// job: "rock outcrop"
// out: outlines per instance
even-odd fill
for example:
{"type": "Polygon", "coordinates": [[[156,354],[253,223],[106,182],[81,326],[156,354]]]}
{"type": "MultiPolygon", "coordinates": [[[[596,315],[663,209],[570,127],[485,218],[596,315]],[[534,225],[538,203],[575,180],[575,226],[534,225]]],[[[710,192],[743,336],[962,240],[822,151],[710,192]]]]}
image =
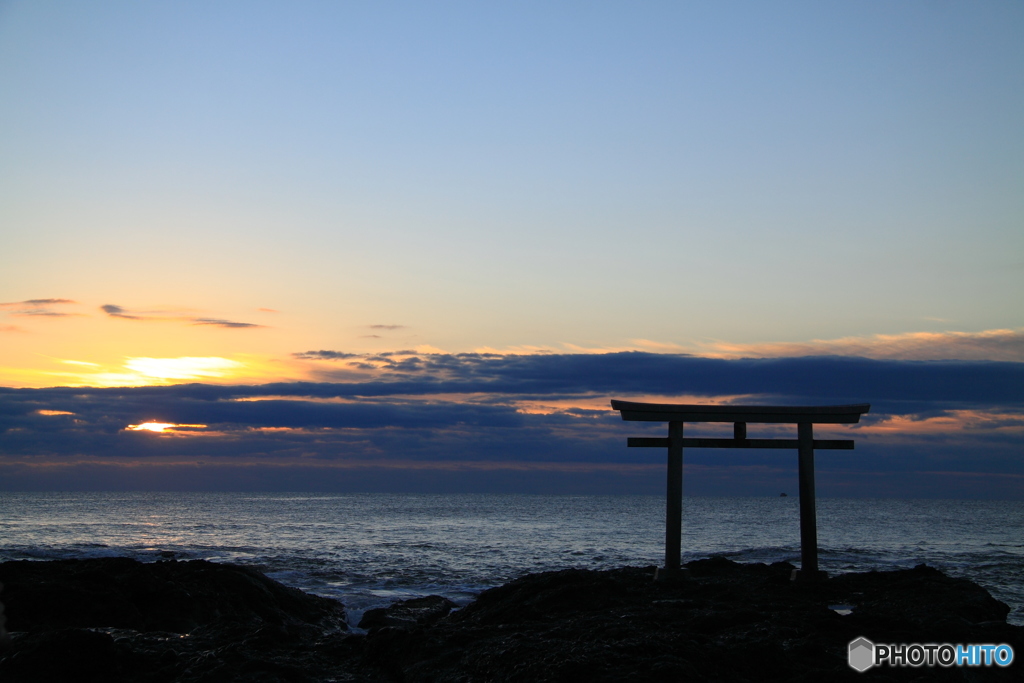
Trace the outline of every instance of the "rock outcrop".
{"type": "Polygon", "coordinates": [[[610,571],[568,570],[531,575],[487,591],[461,611],[439,595],[409,600],[365,614],[360,624],[366,635],[345,632],[341,604],[285,587],[248,568],[202,562],[161,562],[145,565],[123,559],[56,562],[13,562],[0,565],[13,643],[0,660],[1,681],[618,681],[1021,680],[1022,662],[1003,668],[877,668],[860,675],[847,665],[847,644],[861,635],[877,643],[1008,643],[1024,658],[1024,628],[1006,624],[1008,607],[968,580],[953,579],[923,565],[912,570],[847,574],[815,582],[791,582],[792,565],[737,564],[721,557],[689,563],[683,576],[671,581],[653,581],[653,568],[624,568],[610,571]]]}
{"type": "Polygon", "coordinates": [[[157,681],[306,680],[311,672],[348,674],[353,656],[358,659],[359,646],[347,647],[345,614],[341,603],[287,587],[248,567],[202,561],[139,563],[126,557],[42,562],[20,561],[0,564],[0,581],[12,643],[0,662],[0,681],[157,681]],[[338,647],[344,660],[341,670],[335,662],[338,647]]]}
{"type": "Polygon", "coordinates": [[[449,614],[457,604],[446,598],[434,595],[397,602],[388,607],[369,610],[365,612],[357,627],[365,629],[372,633],[386,627],[410,630],[434,625],[449,614]]]}

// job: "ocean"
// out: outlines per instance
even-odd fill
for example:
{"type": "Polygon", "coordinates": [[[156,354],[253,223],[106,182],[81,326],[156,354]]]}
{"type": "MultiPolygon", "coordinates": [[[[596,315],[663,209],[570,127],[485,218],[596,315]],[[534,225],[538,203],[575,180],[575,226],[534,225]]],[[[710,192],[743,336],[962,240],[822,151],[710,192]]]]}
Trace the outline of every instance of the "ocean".
{"type": "MultiPolygon", "coordinates": [[[[0,560],[129,556],[142,561],[200,559],[256,566],[279,582],[343,601],[354,626],[365,610],[408,598],[438,593],[465,605],[479,592],[528,573],[576,567],[599,569],[662,564],[664,536],[664,498],[656,496],[619,496],[240,493],[18,493],[0,493],[0,560]]],[[[818,499],[819,565],[829,573],[906,568],[925,563],[953,576],[972,579],[1011,607],[1010,622],[1024,626],[1024,501],[818,499]]],[[[684,561],[720,554],[740,562],[789,561],[799,566],[799,498],[688,498],[684,500],[684,561]]]]}

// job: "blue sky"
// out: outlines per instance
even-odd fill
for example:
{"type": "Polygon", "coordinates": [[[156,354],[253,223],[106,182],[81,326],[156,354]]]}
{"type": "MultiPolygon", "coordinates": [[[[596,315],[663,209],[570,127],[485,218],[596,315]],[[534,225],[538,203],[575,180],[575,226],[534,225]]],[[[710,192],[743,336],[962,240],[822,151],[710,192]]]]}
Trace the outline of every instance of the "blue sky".
{"type": "MultiPolygon", "coordinates": [[[[544,3],[13,2],[0,3],[0,362],[0,386],[17,388],[161,386],[200,381],[222,386],[304,382],[365,383],[392,372],[380,353],[431,364],[458,354],[493,353],[508,361],[545,355],[556,366],[592,354],[620,364],[636,351],[672,364],[687,357],[721,360],[720,387],[696,388],[686,371],[630,389],[634,396],[709,401],[830,400],[844,390],[786,394],[757,383],[737,387],[730,374],[742,358],[855,357],[895,365],[957,360],[984,378],[992,363],[1024,363],[1024,8],[1017,2],[544,3]],[[311,350],[360,355],[348,359],[302,356],[311,350]]],[[[993,395],[984,405],[888,409],[960,444],[970,433],[1024,444],[1019,427],[993,426],[994,415],[1020,414],[1020,396],[993,395]]],[[[617,384],[557,398],[559,411],[605,407],[617,384]]],[[[582,437],[548,453],[549,463],[584,459],[591,437],[582,437]]],[[[459,452],[486,462],[487,436],[469,430],[459,452]]],[[[533,424],[527,397],[501,398],[504,414],[533,424]]],[[[21,438],[1,455],[12,463],[45,455],[21,438]]],[[[476,410],[481,397],[446,397],[444,415],[476,410]]],[[[918,444],[913,461],[930,472],[928,447],[918,444]]],[[[511,463],[530,459],[526,443],[503,456],[511,463]]],[[[34,474],[14,486],[59,485],[34,474]]],[[[949,479],[920,493],[958,492],[949,479]]],[[[51,455],[75,451],[71,431],[51,455]]],[[[370,452],[348,445],[338,451],[367,460],[370,452]]],[[[869,385],[855,401],[891,401],[873,395],[869,385]]],[[[438,445],[431,463],[454,458],[438,445]]],[[[1024,496],[1018,482],[999,495],[1024,496]]],[[[80,443],[79,454],[103,456],[80,443]]]]}

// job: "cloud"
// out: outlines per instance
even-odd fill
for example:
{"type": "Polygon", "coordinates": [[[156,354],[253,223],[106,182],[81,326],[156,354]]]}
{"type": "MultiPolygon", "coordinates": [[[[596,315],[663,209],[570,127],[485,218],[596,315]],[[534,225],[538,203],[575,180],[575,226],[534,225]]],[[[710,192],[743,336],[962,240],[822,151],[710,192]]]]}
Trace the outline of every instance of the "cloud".
{"type": "Polygon", "coordinates": [[[53,310],[48,307],[57,305],[76,304],[75,300],[56,298],[47,298],[45,299],[33,299],[17,302],[0,303],[0,309],[17,309],[11,311],[10,315],[25,317],[64,317],[77,316],[82,314],[70,313],[53,310]]]}
{"type": "Polygon", "coordinates": [[[265,327],[264,325],[249,323],[231,321],[222,319],[202,318],[193,318],[192,321],[194,325],[210,325],[228,328],[260,328],[265,327]]]}
{"type": "Polygon", "coordinates": [[[391,330],[406,329],[407,326],[403,325],[389,324],[375,324],[367,326],[371,329],[387,330],[391,330]]]}
{"type": "Polygon", "coordinates": [[[0,308],[15,308],[24,306],[37,307],[52,305],[71,304],[78,303],[74,300],[59,298],[46,298],[44,299],[33,299],[17,302],[0,303],[0,308]]]}
{"type": "MultiPolygon", "coordinates": [[[[514,355],[469,353],[401,355],[393,352],[365,356],[359,360],[375,372],[374,381],[356,384],[323,384],[351,395],[371,395],[481,392],[495,395],[574,396],[601,393],[623,397],[633,395],[752,396],[776,403],[832,402],[837,403],[884,402],[901,411],[912,405],[970,408],[977,404],[1024,402],[1024,363],[987,361],[906,361],[828,356],[788,358],[722,359],[672,354],[642,353],[514,355]]],[[[336,374],[330,366],[315,370],[315,378],[329,382],[336,374]]]]}
{"type": "MultiPolygon", "coordinates": [[[[792,404],[873,403],[872,415],[932,415],[950,411],[983,410],[1024,411],[1024,364],[999,362],[914,362],[826,357],[818,358],[723,360],[631,352],[605,355],[517,356],[466,354],[427,356],[372,356],[374,372],[361,381],[272,383],[252,385],[213,385],[193,384],[115,389],[84,388],[0,390],[11,395],[37,396],[39,400],[65,401],[71,394],[94,402],[114,396],[134,406],[157,400],[161,407],[181,401],[198,401],[206,407],[247,399],[292,398],[295,405],[331,400],[409,406],[409,401],[462,404],[465,396],[477,396],[476,402],[508,407],[546,397],[572,407],[574,398],[590,408],[596,398],[635,398],[649,396],[687,396],[689,400],[715,401],[725,397],[734,402],[792,404]]],[[[173,379],[191,379],[232,371],[239,364],[223,358],[139,359],[131,359],[127,366],[136,371],[173,379]]],[[[169,422],[210,423],[214,418],[176,416],[169,422]]],[[[40,405],[50,409],[78,409],[40,405]]],[[[232,415],[244,408],[231,407],[232,415]]]]}
{"type": "Polygon", "coordinates": [[[863,337],[849,337],[832,340],[814,340],[807,342],[781,342],[738,344],[715,341],[698,345],[694,350],[704,356],[722,358],[761,357],[790,357],[816,355],[832,355],[855,356],[879,359],[912,360],[979,360],[1024,361],[1024,329],[995,329],[976,332],[917,332],[889,335],[875,335],[863,337]]]}
{"type": "Polygon", "coordinates": [[[118,305],[106,304],[100,308],[111,317],[130,320],[149,321],[181,321],[190,323],[194,325],[207,325],[233,329],[254,328],[263,328],[265,325],[233,321],[224,319],[186,316],[171,314],[164,312],[153,312],[149,311],[143,312],[130,311],[118,305]]]}
{"type": "MultiPolygon", "coordinates": [[[[838,339],[795,342],[771,342],[737,343],[713,340],[683,344],[633,338],[628,346],[584,347],[566,343],[561,345],[563,352],[599,354],[636,350],[667,354],[681,354],[724,359],[794,357],[809,356],[851,356],[878,359],[907,360],[991,360],[1024,362],[1024,328],[986,330],[974,332],[949,331],[941,332],[911,332],[889,335],[852,336],[838,339]]],[[[519,347],[500,350],[487,348],[479,350],[523,354],[552,353],[552,350],[541,347],[519,347]]],[[[938,322],[949,322],[941,319],[932,319],[938,322]]]]}
{"type": "Polygon", "coordinates": [[[0,332],[25,332],[22,328],[12,325],[0,325],[0,332]]]}
{"type": "Polygon", "coordinates": [[[11,315],[18,316],[31,317],[35,316],[42,317],[65,317],[80,316],[80,314],[60,312],[42,308],[37,308],[35,309],[23,309],[12,312],[11,315]]]}
{"type": "MultiPolygon", "coordinates": [[[[716,359],[648,353],[518,355],[496,354],[414,354],[408,351],[345,358],[345,351],[306,351],[329,372],[335,358],[369,366],[363,377],[330,382],[285,382],[249,385],[184,384],[112,388],[0,389],[0,468],[16,462],[75,462],[84,457],[135,464],[201,457],[248,468],[262,461],[302,467],[318,462],[412,471],[405,463],[491,462],[504,471],[518,463],[578,463],[583,470],[606,462],[660,467],[665,455],[656,449],[626,449],[625,437],[662,434],[663,424],[625,423],[607,404],[609,398],[695,402],[814,404],[870,402],[873,408],[859,426],[819,427],[824,438],[856,438],[856,453],[824,452],[817,461],[823,482],[861,482],[862,489],[837,488],[850,495],[867,495],[883,473],[913,493],[916,472],[972,473],[987,480],[1024,475],[1024,363],[981,361],[912,361],[830,357],[755,359],[716,359]],[[206,430],[151,432],[126,431],[127,426],[145,424],[208,425],[206,430]]],[[[788,477],[796,461],[791,452],[693,451],[686,452],[688,466],[715,473],[719,493],[727,493],[731,475],[756,488],[757,468],[766,463],[788,477]]],[[[137,358],[138,370],[177,379],[233,370],[197,362],[224,359],[181,359],[181,364],[152,366],[137,358]]],[[[958,495],[956,474],[949,474],[921,489],[922,495],[958,495]]],[[[793,431],[792,426],[750,425],[751,435],[768,437],[793,431]]],[[[990,489],[1013,498],[1015,488],[1007,484],[990,489]]],[[[686,426],[691,434],[713,433],[713,427],[686,426]]]]}
{"type": "Polygon", "coordinates": [[[347,359],[363,357],[365,354],[360,354],[327,350],[320,350],[318,351],[310,351],[298,353],[293,353],[292,356],[299,359],[314,360],[332,360],[347,359]]]}
{"type": "Polygon", "coordinates": [[[126,312],[125,309],[119,306],[111,304],[107,304],[100,307],[107,314],[112,317],[135,320],[142,320],[142,316],[133,315],[126,312]]]}

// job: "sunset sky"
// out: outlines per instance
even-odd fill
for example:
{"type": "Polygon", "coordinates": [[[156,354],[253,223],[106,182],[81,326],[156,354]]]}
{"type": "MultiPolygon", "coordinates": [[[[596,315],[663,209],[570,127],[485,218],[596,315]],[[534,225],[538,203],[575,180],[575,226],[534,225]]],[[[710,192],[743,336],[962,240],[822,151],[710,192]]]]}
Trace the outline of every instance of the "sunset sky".
{"type": "MultiPolygon", "coordinates": [[[[857,451],[818,454],[821,494],[1024,498],[1024,6],[1019,2],[519,2],[0,2],[0,489],[270,489],[660,493],[665,454],[625,449],[625,437],[652,434],[654,427],[620,422],[608,399],[793,404],[872,403],[863,424],[821,432],[857,441],[857,451]]],[[[772,495],[795,490],[795,454],[687,451],[687,493],[772,495]]]]}

